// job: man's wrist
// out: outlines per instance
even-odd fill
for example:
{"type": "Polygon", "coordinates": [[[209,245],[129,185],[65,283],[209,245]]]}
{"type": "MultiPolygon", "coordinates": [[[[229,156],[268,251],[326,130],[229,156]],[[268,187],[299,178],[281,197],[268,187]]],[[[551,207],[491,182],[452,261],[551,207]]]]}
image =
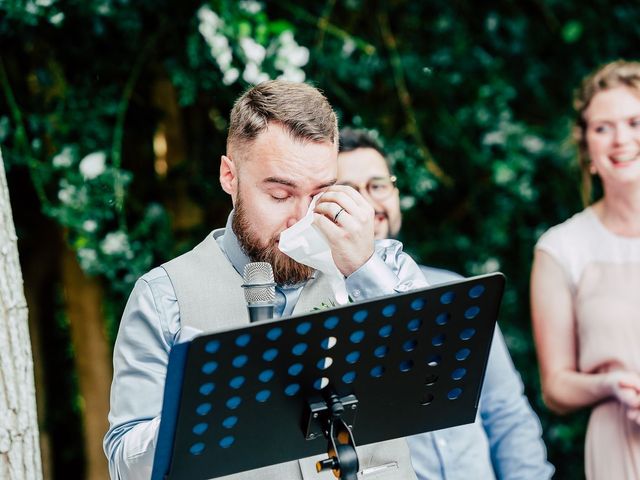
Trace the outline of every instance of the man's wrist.
{"type": "Polygon", "coordinates": [[[395,292],[394,288],[398,280],[396,276],[389,267],[375,252],[364,264],[345,279],[346,288],[349,295],[354,301],[358,301],[392,294],[395,292]]]}

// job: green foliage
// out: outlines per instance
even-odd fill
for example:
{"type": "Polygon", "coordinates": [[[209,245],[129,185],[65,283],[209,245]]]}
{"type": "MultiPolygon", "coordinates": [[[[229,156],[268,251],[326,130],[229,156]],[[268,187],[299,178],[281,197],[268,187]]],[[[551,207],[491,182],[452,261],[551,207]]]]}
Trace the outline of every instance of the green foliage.
{"type": "Polygon", "coordinates": [[[580,209],[574,147],[567,141],[571,127],[571,93],[581,77],[599,64],[618,57],[633,58],[640,25],[640,7],[635,3],[591,1],[588,5],[550,0],[519,4],[501,0],[488,3],[432,1],[367,2],[356,0],[299,3],[216,0],[194,2],[103,0],[0,0],[0,36],[3,46],[1,69],[0,136],[10,168],[28,170],[44,212],[63,226],[84,270],[106,279],[113,302],[108,311],[117,312],[133,281],[144,271],[195,244],[206,230],[223,222],[230,203],[216,184],[217,158],[224,150],[228,113],[235,98],[249,83],[270,77],[305,78],[321,88],[338,110],[342,123],[375,129],[390,154],[403,196],[405,246],[424,262],[470,275],[501,269],[509,278],[500,322],[535,409],[541,414],[551,459],[558,468],[558,478],[581,478],[585,416],[581,414],[561,419],[549,414],[541,403],[528,311],[528,279],[533,245],[542,232],[580,209]],[[153,82],[167,77],[175,89],[183,126],[186,158],[171,167],[165,176],[154,169],[153,137],[164,114],[153,101],[153,82]],[[205,209],[202,224],[179,231],[171,204],[180,192],[205,209]]]}

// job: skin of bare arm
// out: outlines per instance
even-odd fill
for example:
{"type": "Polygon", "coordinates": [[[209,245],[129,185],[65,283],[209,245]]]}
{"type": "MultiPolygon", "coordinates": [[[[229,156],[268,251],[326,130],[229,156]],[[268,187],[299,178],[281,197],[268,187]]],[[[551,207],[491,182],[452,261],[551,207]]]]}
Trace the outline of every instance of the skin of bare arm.
{"type": "Polygon", "coordinates": [[[629,418],[633,421],[640,421],[640,376],[634,372],[620,370],[604,373],[583,373],[578,370],[578,347],[572,297],[564,272],[558,263],[546,252],[538,250],[535,254],[531,278],[531,303],[533,328],[539,364],[544,402],[551,410],[559,414],[565,414],[582,407],[590,406],[610,398],[615,398],[629,408],[629,418]]]}

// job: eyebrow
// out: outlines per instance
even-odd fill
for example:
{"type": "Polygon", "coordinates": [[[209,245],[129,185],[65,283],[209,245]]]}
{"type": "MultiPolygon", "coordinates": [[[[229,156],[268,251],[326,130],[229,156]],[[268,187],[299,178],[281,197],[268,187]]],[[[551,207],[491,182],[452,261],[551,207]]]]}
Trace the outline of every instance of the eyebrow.
{"type": "MultiPolygon", "coordinates": [[[[294,182],[284,178],[271,176],[273,177],[268,177],[262,181],[264,183],[273,183],[282,185],[287,186],[294,189],[298,189],[298,185],[294,182]]],[[[334,185],[337,181],[337,179],[333,179],[330,181],[315,187],[319,189],[328,187],[334,185]]]]}
{"type": "Polygon", "coordinates": [[[635,114],[624,117],[618,118],[597,118],[589,119],[588,118],[587,123],[614,123],[618,121],[626,121],[635,119],[640,118],[640,113],[637,114],[635,114]]]}

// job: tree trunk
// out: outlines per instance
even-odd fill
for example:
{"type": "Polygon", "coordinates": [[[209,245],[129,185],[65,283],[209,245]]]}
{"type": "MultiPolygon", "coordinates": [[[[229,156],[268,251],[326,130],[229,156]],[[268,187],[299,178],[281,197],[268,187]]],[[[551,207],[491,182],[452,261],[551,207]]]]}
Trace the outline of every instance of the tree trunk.
{"type": "Polygon", "coordinates": [[[0,479],[40,479],[42,475],[38,432],[32,355],[28,327],[28,311],[23,289],[23,283],[17,248],[17,239],[12,214],[2,156],[0,151],[0,353],[0,479]]]}
{"type": "Polygon", "coordinates": [[[79,266],[75,253],[65,247],[62,259],[62,272],[64,288],[65,308],[69,320],[80,393],[83,400],[82,406],[87,480],[103,480],[109,478],[107,463],[102,446],[102,440],[108,428],[108,419],[110,387],[112,376],[111,351],[106,334],[102,309],[103,293],[102,288],[97,279],[87,277],[79,266]]]}
{"type": "MultiPolygon", "coordinates": [[[[185,162],[188,154],[185,139],[182,116],[175,87],[165,73],[160,73],[152,86],[152,104],[162,113],[154,139],[155,167],[156,173],[161,177],[165,177],[169,171],[185,162]]],[[[171,216],[173,232],[184,232],[202,224],[204,217],[204,209],[192,199],[188,191],[188,180],[184,175],[177,179],[173,178],[173,193],[165,199],[165,204],[171,216]]]]}

